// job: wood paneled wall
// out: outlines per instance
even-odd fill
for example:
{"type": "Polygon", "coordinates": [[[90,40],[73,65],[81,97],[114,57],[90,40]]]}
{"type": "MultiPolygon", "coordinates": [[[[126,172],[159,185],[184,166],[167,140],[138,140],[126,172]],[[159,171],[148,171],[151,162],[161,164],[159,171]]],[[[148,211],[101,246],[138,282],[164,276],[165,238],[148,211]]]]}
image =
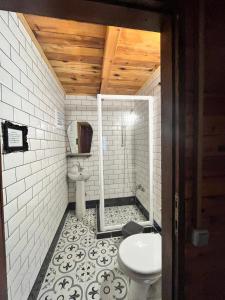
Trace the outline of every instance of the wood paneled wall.
{"type": "Polygon", "coordinates": [[[192,245],[190,241],[191,232],[194,226],[196,201],[194,195],[194,189],[195,155],[194,151],[196,142],[194,138],[195,132],[196,106],[197,97],[196,99],[197,65],[196,53],[197,47],[196,41],[197,17],[198,9],[196,5],[196,1],[186,1],[185,13],[186,17],[185,22],[185,43],[186,57],[185,76],[186,120],[186,231],[185,264],[185,289],[186,299],[211,300],[220,300],[225,299],[225,85],[224,81],[225,77],[225,40],[224,36],[225,20],[225,4],[222,0],[217,2],[210,0],[204,1],[205,9],[205,16],[204,29],[205,33],[204,42],[205,55],[204,72],[205,81],[204,86],[204,99],[203,103],[204,107],[203,126],[203,155],[202,210],[202,227],[209,230],[210,236],[208,247],[197,248],[192,245]]]}

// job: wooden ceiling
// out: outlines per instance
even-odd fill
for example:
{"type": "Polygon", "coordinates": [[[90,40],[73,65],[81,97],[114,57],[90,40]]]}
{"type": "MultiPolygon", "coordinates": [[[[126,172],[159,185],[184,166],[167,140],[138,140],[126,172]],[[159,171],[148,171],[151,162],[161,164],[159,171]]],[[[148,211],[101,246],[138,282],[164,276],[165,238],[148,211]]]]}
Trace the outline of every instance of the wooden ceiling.
{"type": "Polygon", "coordinates": [[[66,94],[83,95],[96,95],[97,93],[108,94],[135,94],[149,78],[154,70],[160,65],[160,35],[159,33],[120,28],[116,27],[91,24],[31,15],[24,15],[27,22],[44,52],[63,87],[66,94]]]}

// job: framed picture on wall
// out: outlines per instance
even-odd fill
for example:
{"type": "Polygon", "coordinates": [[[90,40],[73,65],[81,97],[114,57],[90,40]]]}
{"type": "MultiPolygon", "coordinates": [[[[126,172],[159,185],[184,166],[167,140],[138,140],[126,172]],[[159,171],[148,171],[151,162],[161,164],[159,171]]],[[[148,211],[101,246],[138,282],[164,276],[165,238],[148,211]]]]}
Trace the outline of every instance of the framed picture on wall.
{"type": "Polygon", "coordinates": [[[28,127],[26,126],[20,126],[12,123],[8,121],[7,121],[3,123],[2,123],[3,143],[3,149],[4,153],[8,153],[20,151],[28,151],[28,145],[27,141],[28,127]]]}

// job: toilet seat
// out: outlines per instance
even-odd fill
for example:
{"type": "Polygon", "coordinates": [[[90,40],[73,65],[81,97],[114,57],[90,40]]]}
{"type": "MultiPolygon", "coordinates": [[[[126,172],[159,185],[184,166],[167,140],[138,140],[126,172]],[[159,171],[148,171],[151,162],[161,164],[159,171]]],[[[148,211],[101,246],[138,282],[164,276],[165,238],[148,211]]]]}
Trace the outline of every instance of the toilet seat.
{"type": "Polygon", "coordinates": [[[121,243],[119,250],[119,256],[121,261],[129,270],[134,272],[140,275],[147,275],[161,273],[162,264],[161,253],[161,238],[160,234],[148,233],[141,233],[143,234],[138,234],[130,236],[121,243]]]}

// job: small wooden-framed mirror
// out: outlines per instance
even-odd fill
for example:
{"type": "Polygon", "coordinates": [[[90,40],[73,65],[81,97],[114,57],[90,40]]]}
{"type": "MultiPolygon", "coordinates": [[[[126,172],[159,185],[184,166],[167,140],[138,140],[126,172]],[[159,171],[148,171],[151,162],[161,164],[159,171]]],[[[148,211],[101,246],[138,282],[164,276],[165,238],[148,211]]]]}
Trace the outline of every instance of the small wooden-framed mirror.
{"type": "Polygon", "coordinates": [[[77,122],[78,142],[77,140],[78,148],[78,152],[81,153],[90,153],[91,151],[91,146],[93,134],[93,130],[91,126],[88,122],[77,122]]]}
{"type": "Polygon", "coordinates": [[[91,125],[88,122],[84,121],[80,122],[74,121],[73,120],[68,127],[67,132],[68,137],[71,151],[71,153],[76,154],[87,154],[91,152],[91,147],[93,134],[93,130],[91,125]]]}

